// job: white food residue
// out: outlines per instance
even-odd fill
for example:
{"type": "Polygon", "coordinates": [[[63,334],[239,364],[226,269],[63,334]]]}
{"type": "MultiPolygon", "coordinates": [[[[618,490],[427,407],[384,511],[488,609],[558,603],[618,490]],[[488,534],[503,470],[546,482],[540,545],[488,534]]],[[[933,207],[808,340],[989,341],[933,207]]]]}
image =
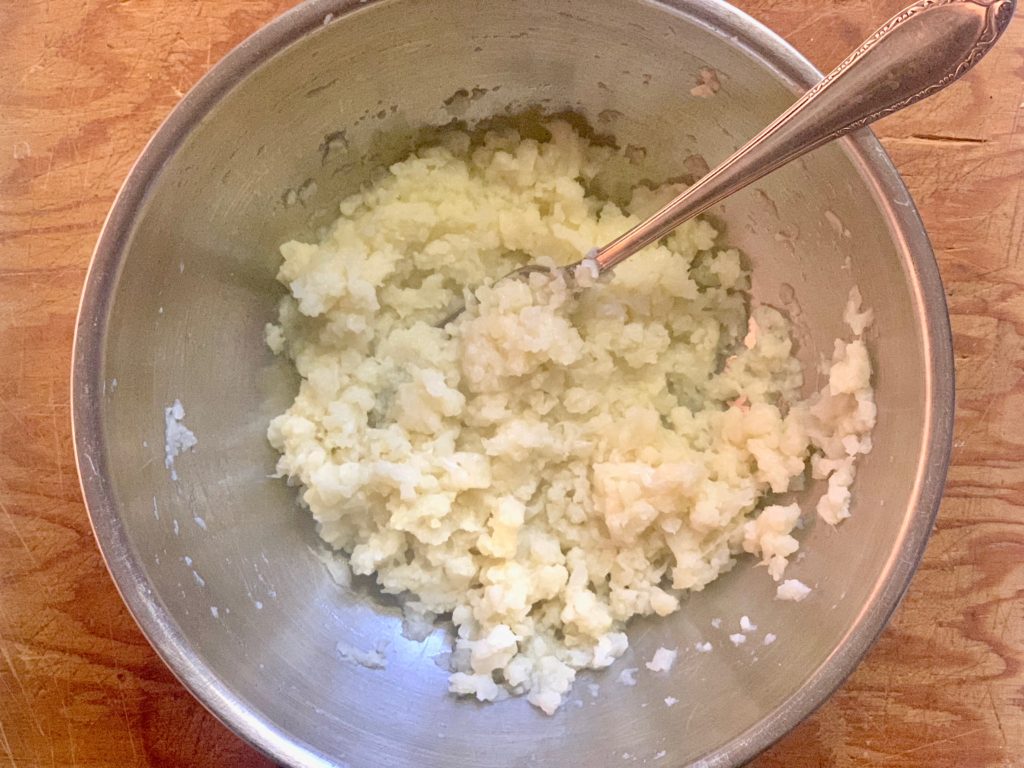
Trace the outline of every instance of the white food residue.
{"type": "Polygon", "coordinates": [[[668,649],[660,646],[655,652],[651,661],[646,662],[645,666],[650,670],[654,672],[661,672],[670,670],[675,663],[678,651],[674,649],[668,649]]]}
{"type": "Polygon", "coordinates": [[[626,668],[621,671],[618,677],[618,682],[624,685],[633,686],[636,684],[636,680],[635,676],[638,670],[637,668],[626,668]]]}
{"type": "Polygon", "coordinates": [[[730,635],[729,634],[729,639],[733,644],[734,646],[738,646],[746,642],[746,636],[741,633],[735,633],[730,635]]]}
{"type": "Polygon", "coordinates": [[[353,663],[368,669],[385,669],[387,665],[387,660],[384,654],[384,647],[379,647],[369,651],[364,651],[340,640],[336,645],[336,650],[342,660],[353,663]]]}
{"type": "Polygon", "coordinates": [[[339,586],[346,588],[351,587],[352,573],[351,568],[346,560],[331,551],[322,548],[314,550],[310,549],[325,566],[333,581],[339,586]]]}
{"type": "Polygon", "coordinates": [[[704,642],[699,642],[695,644],[695,650],[700,653],[710,653],[713,649],[712,643],[706,641],[704,642]]]}
{"type": "Polygon", "coordinates": [[[712,627],[717,629],[721,627],[721,622],[722,622],[721,618],[716,617],[712,619],[710,623],[712,627]]]}
{"type": "Polygon", "coordinates": [[[720,82],[716,70],[708,67],[702,67],[698,70],[697,83],[690,91],[691,95],[702,98],[708,98],[718,93],[720,89],[720,82]]]}
{"type": "Polygon", "coordinates": [[[851,231],[845,227],[841,219],[831,210],[826,210],[824,216],[827,221],[837,236],[848,238],[852,237],[851,231]]]}
{"type": "Polygon", "coordinates": [[[739,623],[740,627],[743,632],[749,632],[754,631],[758,628],[750,620],[748,616],[744,615],[741,618],[739,623]]]}
{"type": "Polygon", "coordinates": [[[807,597],[812,589],[797,579],[787,579],[778,586],[776,592],[776,598],[780,600],[797,602],[801,601],[807,597]]]}
{"type": "Polygon", "coordinates": [[[431,635],[435,629],[434,622],[437,615],[424,609],[422,605],[415,602],[408,602],[402,605],[402,636],[413,642],[421,642],[431,635]]]}
{"type": "Polygon", "coordinates": [[[773,644],[777,638],[775,634],[771,633],[768,633],[764,636],[763,643],[766,646],[773,644]]]}
{"type": "Polygon", "coordinates": [[[176,399],[172,405],[165,408],[165,467],[170,470],[172,480],[176,481],[178,477],[175,467],[175,459],[185,451],[191,451],[198,441],[193,432],[182,423],[185,416],[185,411],[180,401],[176,399]]]}
{"type": "Polygon", "coordinates": [[[678,703],[678,699],[671,696],[667,696],[664,700],[666,706],[671,707],[678,703]]]}

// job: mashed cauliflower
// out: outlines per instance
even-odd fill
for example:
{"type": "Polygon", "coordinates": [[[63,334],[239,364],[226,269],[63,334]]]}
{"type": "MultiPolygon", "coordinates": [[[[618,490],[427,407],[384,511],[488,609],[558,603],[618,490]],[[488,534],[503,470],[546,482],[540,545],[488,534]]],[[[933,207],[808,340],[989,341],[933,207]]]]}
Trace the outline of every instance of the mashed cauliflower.
{"type": "MultiPolygon", "coordinates": [[[[765,505],[766,497],[801,487],[806,467],[828,484],[817,511],[830,524],[847,517],[856,456],[869,450],[875,416],[868,356],[863,340],[837,341],[826,388],[806,401],[799,400],[802,375],[783,315],[766,305],[748,311],[750,279],[737,251],[718,246],[712,225],[693,220],[592,286],[576,291],[559,271],[506,281],[498,278],[526,263],[568,264],[637,223],[658,201],[660,193],[639,187],[625,210],[588,193],[588,184],[616,150],[592,146],[567,125],[555,122],[545,143],[495,131],[476,146],[461,132],[392,166],[383,180],[340,203],[341,215],[318,242],[283,244],[279,279],[290,289],[267,343],[292,358],[302,380],[294,405],[270,424],[269,440],[281,453],[278,472],[297,485],[327,544],[347,555],[354,573],[374,576],[385,593],[406,594],[417,611],[450,615],[457,629],[450,691],[488,701],[519,693],[548,714],[558,709],[580,668],[606,668],[627,650],[626,624],[633,615],[672,614],[685,590],[700,590],[732,566],[741,551],[757,556],[777,582],[799,544],[792,534],[801,514],[798,505],[765,505]],[[464,300],[468,309],[445,329],[435,325],[464,300]]],[[[852,296],[847,320],[861,332],[871,320],[852,296]]]]}

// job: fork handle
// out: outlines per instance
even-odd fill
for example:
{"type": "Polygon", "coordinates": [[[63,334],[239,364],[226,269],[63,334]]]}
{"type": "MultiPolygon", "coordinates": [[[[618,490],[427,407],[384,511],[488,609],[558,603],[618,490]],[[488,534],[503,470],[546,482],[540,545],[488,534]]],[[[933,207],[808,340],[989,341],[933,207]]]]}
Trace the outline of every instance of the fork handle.
{"type": "Polygon", "coordinates": [[[792,160],[828,142],[936,93],[962,76],[990,50],[1005,29],[1015,9],[1016,0],[920,0],[889,20],[820,82],[808,91],[777,119],[701,179],[646,220],[599,250],[595,257],[601,271],[607,270],[728,196],[792,160]]]}

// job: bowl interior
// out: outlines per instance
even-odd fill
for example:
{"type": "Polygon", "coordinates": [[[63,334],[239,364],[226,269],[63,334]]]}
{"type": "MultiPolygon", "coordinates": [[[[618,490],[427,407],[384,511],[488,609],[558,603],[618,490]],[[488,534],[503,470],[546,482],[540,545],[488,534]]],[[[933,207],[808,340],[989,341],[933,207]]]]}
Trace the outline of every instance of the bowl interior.
{"type": "Polygon", "coordinates": [[[641,179],[662,180],[692,175],[703,160],[712,166],[792,102],[797,74],[811,71],[793,54],[765,55],[778,40],[726,6],[708,2],[492,0],[388,0],[354,7],[342,2],[308,4],[232,55],[164,128],[122,196],[99,250],[84,304],[76,373],[76,403],[92,394],[92,404],[75,408],[84,481],[101,544],[130,607],[173,668],[224,720],[278,758],[296,765],[604,765],[662,757],[658,764],[730,763],[764,746],[829,693],[876,633],[905,583],[893,571],[918,557],[920,521],[932,512],[919,498],[935,406],[928,364],[933,345],[918,271],[932,266],[925,242],[914,257],[892,218],[890,202],[868,164],[886,162],[871,139],[824,147],[729,200],[712,214],[754,266],[756,299],[784,308],[794,319],[808,376],[839,334],[847,291],[856,283],[877,317],[870,344],[880,413],[874,451],[860,464],[852,518],[836,530],[812,520],[802,534],[806,557],[786,574],[815,587],[811,598],[799,604],[777,602],[767,574],[748,559],[666,619],[631,624],[631,650],[607,672],[582,674],[569,704],[548,718],[520,699],[485,707],[447,695],[443,628],[420,644],[403,638],[399,612],[380,603],[366,585],[338,587],[319,560],[315,527],[283,482],[271,478],[276,457],[264,438],[268,420],[288,407],[297,383],[288,365],[264,348],[262,326],[276,316],[278,245],[335,217],[337,200],[423,140],[425,128],[526,110],[571,111],[633,151],[607,191],[641,179]],[[164,408],[179,398],[199,446],[176,460],[177,482],[164,465],[164,408]],[[335,652],[338,641],[365,649],[387,644],[388,668],[376,671],[347,663],[335,652]],[[642,667],[660,645],[682,650],[672,674],[653,675],[642,667]],[[702,67],[714,70],[722,87],[710,98],[690,94],[702,67]],[[744,614],[760,627],[746,646],[734,647],[726,640],[744,614]],[[621,668],[640,667],[635,688],[615,682],[621,668]],[[695,653],[697,641],[712,641],[713,653],[695,653]],[[258,68],[249,65],[269,49],[274,54],[258,68]],[[772,646],[759,645],[767,631],[779,637],[772,646]]]}

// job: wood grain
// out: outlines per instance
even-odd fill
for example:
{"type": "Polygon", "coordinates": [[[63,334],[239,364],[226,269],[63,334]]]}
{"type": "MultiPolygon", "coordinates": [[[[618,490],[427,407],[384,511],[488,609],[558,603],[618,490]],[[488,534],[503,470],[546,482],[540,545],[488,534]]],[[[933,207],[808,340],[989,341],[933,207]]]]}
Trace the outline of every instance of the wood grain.
{"type": "MultiPolygon", "coordinates": [[[[187,89],[233,45],[291,4],[282,0],[9,0],[0,4],[0,432],[0,765],[27,768],[50,766],[270,766],[217,722],[179,686],[134,626],[103,567],[79,496],[71,446],[68,401],[68,364],[77,298],[95,237],[120,182],[150,134],[187,89]]],[[[954,460],[936,532],[904,604],[876,647],[833,700],[752,764],[760,768],[869,765],[949,767],[1024,766],[1024,365],[1024,262],[1021,257],[1024,181],[1024,22],[1016,21],[997,50],[958,86],[878,125],[878,131],[914,195],[934,243],[949,295],[955,338],[959,395],[954,460]]],[[[830,67],[904,0],[738,0],[737,5],[782,33],[822,69],[830,67]]]]}

